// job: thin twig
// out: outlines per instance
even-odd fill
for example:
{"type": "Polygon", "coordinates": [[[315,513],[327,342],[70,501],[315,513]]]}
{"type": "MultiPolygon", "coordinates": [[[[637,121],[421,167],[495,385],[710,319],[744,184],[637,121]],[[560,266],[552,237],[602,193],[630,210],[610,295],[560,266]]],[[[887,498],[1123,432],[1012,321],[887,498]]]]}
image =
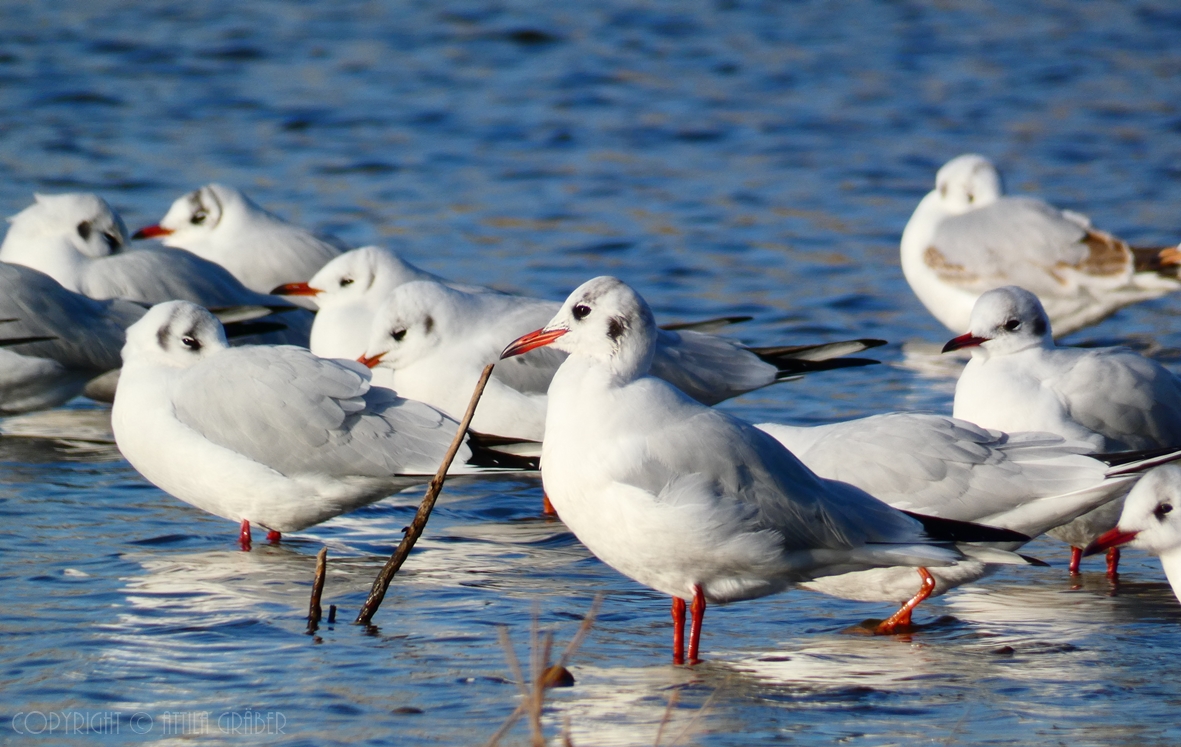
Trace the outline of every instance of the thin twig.
{"type": "Polygon", "coordinates": [[[325,581],[327,548],[325,547],[318,552],[309,608],[307,631],[310,635],[315,632],[321,619],[322,614],[321,599],[325,581]]]}
{"type": "Polygon", "coordinates": [[[380,606],[394,575],[405,561],[424,529],[445,481],[446,473],[463,442],[477,405],[495,364],[488,364],[484,369],[471,398],[470,403],[439,469],[432,480],[415,516],[402,540],[374,581],[372,588],[355,621],[356,624],[368,625],[380,606]]]}
{"type": "Polygon", "coordinates": [[[673,741],[669,747],[674,747],[682,741],[691,731],[696,724],[705,714],[721,691],[721,687],[715,689],[702,705],[697,709],[692,717],[686,725],[673,741]]]}

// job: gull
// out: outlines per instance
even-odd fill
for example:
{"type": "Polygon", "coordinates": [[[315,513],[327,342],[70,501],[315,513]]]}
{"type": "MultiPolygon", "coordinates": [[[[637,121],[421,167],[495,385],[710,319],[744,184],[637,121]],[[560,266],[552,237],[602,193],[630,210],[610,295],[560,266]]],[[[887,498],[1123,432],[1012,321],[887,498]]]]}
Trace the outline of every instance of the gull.
{"type": "MultiPolygon", "coordinates": [[[[560,304],[526,297],[489,293],[469,293],[434,281],[408,281],[392,290],[373,320],[368,344],[359,360],[376,370],[393,370],[392,385],[399,393],[434,405],[454,416],[463,412],[467,404],[457,383],[497,359],[501,350],[515,338],[546,323],[560,309],[560,304]]],[[[657,329],[651,374],[667,381],[700,402],[712,404],[806,372],[863,365],[871,361],[843,358],[829,360],[829,356],[864,350],[878,341],[862,341],[790,348],[748,348],[721,337],[686,329],[657,329]]],[[[559,350],[546,347],[498,365],[476,411],[472,427],[480,433],[541,442],[545,432],[547,388],[565,357],[559,350]]]]}
{"type": "MultiPolygon", "coordinates": [[[[311,298],[318,309],[311,330],[309,347],[317,356],[354,360],[366,350],[374,316],[388,295],[400,285],[417,280],[430,280],[447,284],[444,279],[421,269],[405,260],[393,250],[376,246],[368,246],[348,251],[328,262],[306,282],[287,283],[273,288],[270,292],[276,295],[311,298]]],[[[480,292],[487,290],[471,286],[456,285],[459,289],[480,292]]]]}
{"type": "MultiPolygon", "coordinates": [[[[949,417],[924,413],[891,413],[815,427],[799,427],[770,423],[756,425],[779,441],[819,476],[855,485],[896,508],[924,514],[1006,528],[1033,538],[1125,495],[1142,474],[1161,462],[1181,456],[1181,449],[1165,454],[1146,455],[1139,452],[1102,457],[1091,456],[1092,445],[1047,433],[1002,433],[949,417]]],[[[935,587],[929,588],[911,567],[882,568],[826,577],[803,584],[806,588],[849,599],[901,603],[900,611],[878,626],[878,633],[902,632],[910,628],[912,612],[921,601],[987,575],[995,567],[970,559],[954,566],[929,569],[935,587]]]]}
{"type": "Polygon", "coordinates": [[[95,300],[65,289],[51,277],[24,266],[0,262],[0,319],[5,320],[4,334],[26,336],[28,342],[5,345],[0,351],[0,414],[9,415],[57,406],[81,394],[89,381],[121,365],[120,350],[124,342],[124,329],[144,315],[146,309],[135,304],[119,300],[95,300]]]}
{"type": "Polygon", "coordinates": [[[227,269],[248,288],[260,293],[269,293],[271,288],[282,283],[308,280],[322,267],[346,249],[338,240],[320,236],[287,222],[256,204],[238,189],[214,183],[202,187],[175,200],[159,223],[141,228],[133,235],[133,239],[160,238],[165,246],[186,250],[227,269]]]}
{"type": "Polygon", "coordinates": [[[1117,526],[1095,539],[1085,550],[1086,555],[1118,547],[1124,544],[1145,550],[1159,557],[1175,596],[1181,601],[1181,510],[1177,510],[1181,505],[1181,466],[1165,465],[1154,470],[1140,480],[1127,497],[1117,526]]]}
{"type": "Polygon", "coordinates": [[[936,187],[923,198],[904,229],[901,240],[901,264],[906,279],[921,302],[942,323],[956,333],[966,328],[976,299],[988,289],[1017,284],[1037,294],[1044,305],[1059,337],[1099,321],[1125,305],[1162,296],[1181,288],[1177,272],[1181,257],[1179,248],[1140,249],[1092,226],[1086,217],[1068,210],[1060,210],[1036,198],[1003,196],[1000,177],[994,165],[984,156],[969,153],[950,160],[936,174],[936,187]]]}
{"type": "Polygon", "coordinates": [[[1009,552],[961,544],[974,541],[1019,542],[1028,539],[1019,533],[900,512],[852,485],[819,478],[769,435],[744,422],[702,404],[648,372],[656,351],[657,330],[650,308],[634,290],[615,278],[600,276],[577,288],[546,327],[518,338],[502,354],[508,358],[549,344],[569,354],[549,386],[549,406],[541,460],[543,485],[563,521],[592,553],[623,574],[673,597],[674,661],[681,661],[686,599],[693,608],[688,660],[696,661],[705,604],[751,599],[782,591],[792,584],[824,576],[882,566],[945,566],[981,552],[998,561],[1025,562],[1009,552]]]}
{"type": "Polygon", "coordinates": [[[312,316],[279,298],[249,290],[223,267],[182,250],[155,248],[127,250],[127,232],[122,218],[100,197],[86,192],[35,196],[35,203],[9,219],[11,225],[0,247],[0,260],[30,267],[47,274],[67,289],[100,300],[118,298],[149,305],[171,300],[187,300],[215,310],[233,307],[244,311],[251,307],[259,315],[286,308],[282,321],[289,329],[276,338],[286,342],[306,344],[312,316]]]}
{"type": "MultiPolygon", "coordinates": [[[[1010,286],[982,293],[973,310],[968,332],[949,341],[944,352],[968,347],[973,355],[957,382],[953,416],[1000,431],[1045,431],[1090,444],[1098,452],[1181,447],[1181,382],[1172,372],[1154,361],[1126,348],[1060,348],[1054,344],[1050,321],[1039,299],[1026,289],[1010,286]]],[[[1122,504],[1114,502],[1049,534],[1072,545],[1071,573],[1077,573],[1082,547],[1115,525],[1122,504]]],[[[1117,550],[1109,555],[1109,575],[1115,575],[1119,557],[1117,550]]]]}
{"type": "MultiPolygon", "coordinates": [[[[146,479],[168,493],[207,512],[241,523],[243,544],[248,547],[251,523],[276,533],[296,531],[373,502],[432,477],[457,430],[457,422],[433,408],[369,385],[369,371],[353,362],[325,360],[295,346],[251,346],[228,348],[222,327],[207,310],[185,301],[158,304],[127,330],[121,379],[112,411],[112,427],[119,450],[146,479]]],[[[451,474],[476,475],[496,472],[501,461],[519,466],[523,462],[492,453],[469,436],[458,454],[451,474]]]]}

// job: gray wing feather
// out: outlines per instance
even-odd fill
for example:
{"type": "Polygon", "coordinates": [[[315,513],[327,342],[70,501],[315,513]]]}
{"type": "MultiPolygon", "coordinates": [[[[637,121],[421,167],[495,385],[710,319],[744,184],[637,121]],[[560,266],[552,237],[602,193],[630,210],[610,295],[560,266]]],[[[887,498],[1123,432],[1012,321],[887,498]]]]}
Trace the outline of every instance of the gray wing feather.
{"type": "Polygon", "coordinates": [[[893,413],[819,427],[795,428],[770,424],[761,427],[795,450],[801,460],[819,474],[860,487],[893,506],[945,518],[970,521],[1011,510],[1040,497],[1071,493],[1102,483],[1106,465],[1084,455],[1092,449],[1088,443],[1072,442],[1050,433],[1004,434],[949,417],[918,413],[893,413]]]}
{"type": "Polygon", "coordinates": [[[1063,359],[1068,354],[1075,359],[1057,379],[1046,383],[1059,393],[1067,412],[1074,421],[1106,438],[1105,450],[1145,449],[1181,446],[1181,382],[1173,373],[1156,362],[1127,349],[1105,348],[1093,350],[1068,349],[1056,351],[1063,359]],[[1096,387],[1093,382],[1102,382],[1102,386],[1096,387]]]}
{"type": "Polygon", "coordinates": [[[252,305],[286,306],[290,304],[276,297],[251,291],[221,266],[183,250],[148,247],[119,253],[89,263],[80,283],[80,288],[85,295],[99,299],[120,298],[154,305],[168,300],[186,300],[209,308],[252,305]]]}
{"type": "Polygon", "coordinates": [[[774,531],[783,537],[784,548],[853,548],[869,543],[924,542],[924,533],[917,522],[851,485],[819,478],[769,435],[720,411],[696,406],[688,419],[669,418],[669,426],[653,432],[644,442],[645,458],[636,462],[636,470],[619,481],[647,490],[660,498],[675,495],[675,489],[688,474],[714,494],[719,505],[740,514],[751,531],[774,531]]]}
{"type": "MultiPolygon", "coordinates": [[[[425,404],[400,398],[385,390],[369,388],[368,375],[340,362],[317,358],[301,348],[283,346],[230,348],[186,371],[175,389],[174,404],[178,418],[213,442],[243,454],[286,475],[323,474],[335,477],[359,476],[382,477],[397,474],[434,474],[458,426],[454,421],[425,404]]],[[[471,456],[465,445],[456,458],[460,465],[471,456]]]]}
{"type": "Polygon", "coordinates": [[[120,367],[125,328],[139,319],[146,311],[143,307],[124,301],[98,301],[65,289],[51,277],[31,268],[8,263],[0,263],[0,318],[17,319],[5,327],[5,332],[28,336],[51,336],[57,339],[14,346],[8,349],[24,355],[54,359],[69,368],[92,369],[96,374],[120,367]]]}

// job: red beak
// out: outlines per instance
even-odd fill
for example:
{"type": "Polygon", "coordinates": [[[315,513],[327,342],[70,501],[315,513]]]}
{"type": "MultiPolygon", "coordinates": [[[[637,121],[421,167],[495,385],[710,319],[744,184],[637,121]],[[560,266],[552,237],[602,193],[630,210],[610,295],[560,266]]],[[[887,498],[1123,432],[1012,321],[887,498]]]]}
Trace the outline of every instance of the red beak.
{"type": "Polygon", "coordinates": [[[1134,539],[1138,533],[1137,531],[1129,532],[1124,532],[1116,527],[1093,540],[1083,551],[1083,556],[1089,556],[1127,543],[1134,539]]]}
{"type": "Polygon", "coordinates": [[[375,356],[369,357],[362,355],[356,361],[371,369],[378,365],[384,356],[384,353],[380,353],[375,356]]]}
{"type": "Polygon", "coordinates": [[[321,289],[314,288],[305,283],[288,283],[290,284],[280,285],[270,291],[271,295],[298,296],[310,296],[314,297],[323,292],[321,289]]]}
{"type": "Polygon", "coordinates": [[[520,337],[508,345],[501,354],[500,358],[504,359],[525,353],[531,350],[548,345],[563,335],[569,330],[560,328],[553,330],[540,329],[520,337]]]}
{"type": "Polygon", "coordinates": [[[169,235],[173,233],[173,230],[164,228],[158,225],[151,225],[142,228],[135,232],[131,238],[135,240],[150,238],[155,238],[169,235]]]}
{"type": "Polygon", "coordinates": [[[946,343],[941,352],[945,353],[955,350],[971,347],[978,346],[989,339],[974,336],[970,333],[966,333],[954,338],[946,343]]]}

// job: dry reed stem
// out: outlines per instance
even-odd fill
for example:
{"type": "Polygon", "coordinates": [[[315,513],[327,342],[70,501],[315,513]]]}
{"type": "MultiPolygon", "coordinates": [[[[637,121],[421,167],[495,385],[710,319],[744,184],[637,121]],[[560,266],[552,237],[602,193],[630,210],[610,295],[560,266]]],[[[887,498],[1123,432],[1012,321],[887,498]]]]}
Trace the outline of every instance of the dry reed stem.
{"type": "MultiPolygon", "coordinates": [[[[597,594],[588,612],[574,635],[555,664],[549,663],[553,648],[553,636],[549,631],[542,637],[543,643],[538,645],[538,612],[535,604],[531,632],[531,687],[526,687],[525,679],[506,627],[500,626],[499,637],[514,678],[523,697],[522,701],[485,745],[485,747],[495,747],[500,740],[525,713],[529,714],[533,747],[542,747],[546,745],[541,719],[544,703],[544,693],[547,688],[548,673],[552,668],[565,666],[576,652],[591,629],[602,602],[602,594],[597,594]]],[[[573,747],[569,732],[568,718],[562,736],[563,744],[573,747]]]]}

